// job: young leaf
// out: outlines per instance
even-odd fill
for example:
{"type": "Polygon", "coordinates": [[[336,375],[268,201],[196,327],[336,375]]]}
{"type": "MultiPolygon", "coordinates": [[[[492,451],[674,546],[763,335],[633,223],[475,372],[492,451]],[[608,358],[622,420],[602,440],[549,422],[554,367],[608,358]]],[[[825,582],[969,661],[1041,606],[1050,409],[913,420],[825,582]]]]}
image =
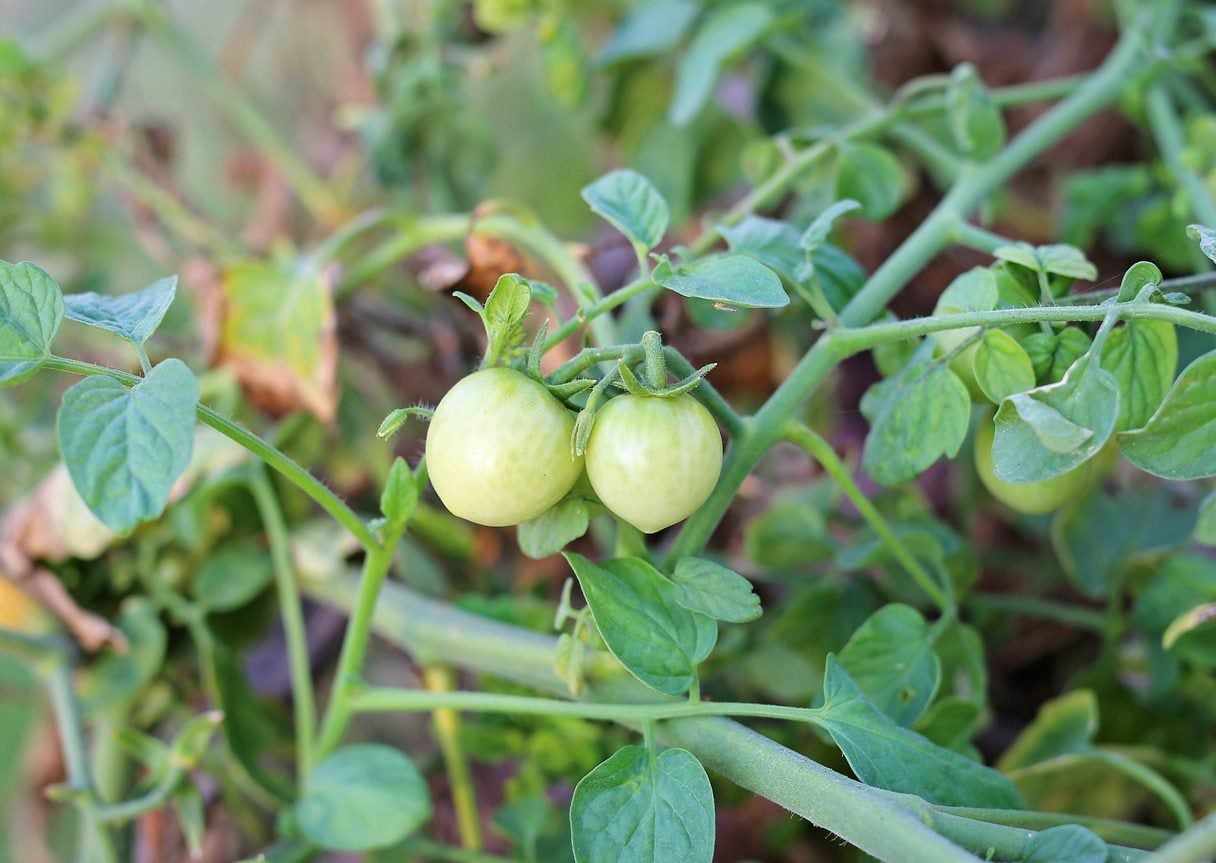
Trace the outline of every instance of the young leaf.
{"type": "Polygon", "coordinates": [[[408,522],[417,504],[419,497],[419,488],[413,473],[404,459],[397,457],[394,461],[385,483],[380,502],[381,512],[389,523],[396,527],[404,525],[408,522]]]}
{"type": "Polygon", "coordinates": [[[140,349],[159,326],[176,295],[177,279],[175,275],[160,279],[145,289],[118,296],[110,296],[93,293],[70,294],[64,297],[67,319],[109,331],[140,349]]]}
{"type": "Polygon", "coordinates": [[[677,563],[671,580],[675,583],[675,599],[683,607],[719,620],[736,623],[744,623],[760,617],[762,613],[759,597],[753,592],[752,585],[747,579],[730,569],[713,562],[693,557],[685,557],[677,563]]]}
{"type": "Polygon", "coordinates": [[[1074,279],[1095,280],[1098,274],[1096,267],[1086,259],[1082,251],[1073,246],[1065,244],[1056,244],[1036,246],[1023,242],[998,247],[993,253],[994,257],[1014,263],[1036,272],[1058,275],[1074,279]]]}
{"type": "Polygon", "coordinates": [[[1089,336],[1082,330],[1070,325],[1057,333],[1036,332],[1025,337],[1021,343],[1031,360],[1038,384],[1048,384],[1060,381],[1073,363],[1087,352],[1091,344],[1089,336]]]}
{"type": "Polygon", "coordinates": [[[582,196],[592,210],[611,224],[633,242],[652,249],[661,241],[668,225],[669,215],[667,203],[647,178],[634,170],[619,169],[606,174],[582,189],[582,196]]]}
{"type": "Polygon", "coordinates": [[[685,749],[667,749],[653,757],[644,747],[633,745],[623,747],[585,776],[576,786],[569,810],[575,863],[711,863],[715,837],[715,817],[712,790],[707,776],[698,759],[685,749]]]}
{"type": "Polygon", "coordinates": [[[717,637],[717,626],[709,617],[682,607],[676,599],[674,586],[650,564],[635,558],[622,558],[596,565],[579,554],[566,553],[566,557],[578,579],[599,631],[610,651],[639,680],[657,691],[676,696],[688,691],[697,676],[697,667],[711,652],[717,637]]]}
{"type": "Polygon", "coordinates": [[[999,405],[1005,398],[1032,389],[1037,381],[1030,357],[1014,338],[1002,330],[989,330],[984,335],[978,345],[973,358],[973,370],[977,384],[986,397],[999,405]]]}
{"type": "Polygon", "coordinates": [[[1019,483],[1035,482],[1062,474],[1095,456],[1114,431],[1118,410],[1118,387],[1112,375],[1099,366],[1091,352],[1074,363],[1061,382],[1012,396],[1001,403],[995,418],[995,434],[992,452],[995,476],[1006,482],[1019,483]]]}
{"type": "Polygon", "coordinates": [[[964,63],[954,68],[946,94],[947,115],[951,131],[961,152],[977,159],[986,159],[1000,149],[1005,140],[1005,124],[999,108],[994,104],[972,64],[964,63]]]}
{"type": "Polygon", "coordinates": [[[108,376],[96,375],[78,382],[65,393],[58,415],[58,441],[66,466],[83,500],[107,527],[123,536],[143,521],[158,517],[165,508],[173,485],[190,461],[194,439],[196,406],[200,390],[194,374],[178,359],[169,359],[154,367],[144,380],[129,389],[108,376]]]}
{"type": "Polygon", "coordinates": [[[661,286],[687,297],[707,300],[731,306],[750,308],[773,308],[787,305],[790,299],[782,287],[780,279],[772,270],[747,255],[733,254],[713,257],[673,268],[667,260],[660,261],[653,273],[654,281],[661,286]]]}
{"type": "Polygon", "coordinates": [[[1197,242],[1202,253],[1216,264],[1216,230],[1199,224],[1188,225],[1187,232],[1188,237],[1197,242]]]}
{"type": "Polygon", "coordinates": [[[916,477],[943,455],[954,457],[966,436],[970,413],[970,395],[961,380],[946,366],[927,358],[923,347],[917,357],[896,376],[875,384],[863,396],[861,409],[871,424],[865,443],[862,465],[867,474],[877,482],[886,485],[896,485],[916,477]]]}
{"type": "Polygon", "coordinates": [[[902,726],[908,727],[918,719],[932,700],[941,682],[941,663],[934,651],[928,626],[919,612],[907,605],[895,603],[881,608],[867,619],[854,633],[838,656],[840,664],[865,695],[881,710],[902,726]]]}
{"type": "Polygon", "coordinates": [[[552,13],[546,13],[540,18],[537,28],[540,56],[549,92],[560,105],[568,110],[575,110],[582,106],[586,99],[589,87],[590,72],[587,48],[580,33],[569,16],[552,13]]]}
{"type": "Polygon", "coordinates": [[[482,314],[488,342],[485,365],[492,365],[505,356],[522,342],[524,336],[523,321],[527,315],[532,296],[529,281],[515,272],[500,276],[486,301],[482,314]]]}
{"type": "Polygon", "coordinates": [[[892,791],[917,795],[934,804],[1003,808],[1019,808],[1021,804],[1017,790],[1005,776],[956,752],[937,746],[922,736],[898,725],[871,702],[851,678],[834,655],[828,655],[824,685],[824,705],[817,723],[830,734],[860,780],[870,785],[892,791]]]}
{"type": "Polygon", "coordinates": [[[535,518],[520,524],[517,529],[517,541],[522,552],[530,558],[541,559],[559,553],[566,545],[585,534],[589,525],[589,515],[586,503],[582,498],[567,498],[535,518]]]}
{"type": "Polygon", "coordinates": [[[857,200],[845,199],[836,202],[819,213],[799,238],[799,245],[809,256],[824,245],[830,235],[836,220],[847,214],[861,209],[862,205],[857,200]]]}
{"type": "Polygon", "coordinates": [[[764,35],[774,20],[775,12],[768,4],[761,2],[742,2],[715,7],[707,16],[677,64],[675,93],[668,111],[668,119],[674,126],[685,126],[697,116],[712,97],[724,65],[735,56],[748,49],[764,35]]]}
{"type": "Polygon", "coordinates": [[[1162,640],[1162,646],[1168,650],[1173,648],[1183,636],[1216,619],[1216,603],[1204,603],[1189,610],[1174,620],[1165,631],[1162,640]]]}
{"type": "Polygon", "coordinates": [[[1097,699],[1092,691],[1081,689],[1058,697],[1042,705],[1033,722],[1024,729],[1004,753],[997,765],[1002,772],[1009,772],[1043,762],[1059,756],[1081,751],[1090,747],[1098,726],[1098,710],[1097,699]]]}
{"type": "Polygon", "coordinates": [[[1027,845],[1020,863],[1106,863],[1110,850],[1104,841],[1091,831],[1079,825],[1072,824],[1049,828],[1036,833],[1027,845]]]}
{"type": "Polygon", "coordinates": [[[22,382],[35,372],[50,353],[50,348],[59,330],[64,314],[64,301],[58,285],[49,275],[32,263],[26,262],[15,265],[0,260],[0,387],[22,382]]]}
{"type": "Polygon", "coordinates": [[[936,744],[949,749],[960,750],[967,746],[981,715],[981,706],[971,699],[953,695],[938,699],[917,721],[914,730],[936,744]]]}
{"type": "Polygon", "coordinates": [[[399,842],[427,821],[433,812],[427,784],[412,762],[398,750],[381,744],[360,744],[340,749],[316,767],[307,778],[302,795],[295,805],[295,816],[301,832],[311,841],[324,848],[342,851],[360,851],[386,847],[399,842]]]}
{"type": "Polygon", "coordinates": [[[862,217],[871,221],[883,221],[897,210],[904,197],[904,173],[900,162],[886,149],[875,144],[861,143],[841,146],[836,176],[835,195],[839,200],[852,199],[860,203],[862,217]]]}
{"type": "Polygon", "coordinates": [[[1140,261],[1132,265],[1124,274],[1117,297],[1117,302],[1128,302],[1136,299],[1144,288],[1149,285],[1159,285],[1164,277],[1156,264],[1145,261],[1140,261]]]}
{"type": "Polygon", "coordinates": [[[1197,358],[1181,373],[1154,414],[1141,429],[1121,433],[1118,437],[1119,447],[1124,456],[1142,470],[1170,479],[1193,479],[1216,475],[1216,350],[1197,358]]]}
{"type": "Polygon", "coordinates": [[[1143,427],[1161,404],[1174,379],[1178,358],[1178,341],[1174,326],[1168,322],[1155,320],[1130,320],[1123,326],[1111,332],[1102,350],[1101,365],[1113,375],[1119,390],[1119,408],[1116,431],[1120,432],[1143,427]]]}
{"type": "Polygon", "coordinates": [[[793,226],[785,222],[759,216],[750,215],[733,225],[721,225],[718,230],[732,252],[748,255],[792,279],[803,260],[803,254],[799,246],[799,235],[793,226]]]}

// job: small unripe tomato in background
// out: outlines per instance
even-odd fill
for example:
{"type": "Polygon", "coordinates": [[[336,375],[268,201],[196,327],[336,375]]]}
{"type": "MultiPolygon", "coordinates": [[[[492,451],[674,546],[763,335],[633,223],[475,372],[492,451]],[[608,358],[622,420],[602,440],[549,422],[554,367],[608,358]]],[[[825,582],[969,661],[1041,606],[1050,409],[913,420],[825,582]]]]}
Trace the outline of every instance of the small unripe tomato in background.
{"type": "Polygon", "coordinates": [[[992,454],[995,427],[992,415],[986,415],[981,419],[976,431],[974,443],[974,455],[977,472],[982,483],[993,496],[1018,512],[1029,515],[1039,515],[1051,512],[1083,493],[1095,475],[1095,459],[1090,460],[1061,475],[1037,482],[1025,483],[1012,483],[1001,480],[995,475],[992,454]]]}
{"type": "Polygon", "coordinates": [[[426,457],[430,479],[443,504],[456,516],[486,526],[503,526],[521,523],[537,516],[562,499],[569,492],[581,473],[583,459],[572,456],[571,443],[574,421],[570,413],[542,384],[511,368],[491,368],[476,372],[461,380],[443,397],[432,417],[426,440],[426,457]]]}
{"type": "Polygon", "coordinates": [[[722,463],[723,448],[721,435],[710,413],[689,394],[670,397],[623,395],[613,398],[598,413],[586,449],[587,474],[598,497],[615,514],[645,533],[653,533],[687,518],[703,504],[717,483],[722,463]]]}

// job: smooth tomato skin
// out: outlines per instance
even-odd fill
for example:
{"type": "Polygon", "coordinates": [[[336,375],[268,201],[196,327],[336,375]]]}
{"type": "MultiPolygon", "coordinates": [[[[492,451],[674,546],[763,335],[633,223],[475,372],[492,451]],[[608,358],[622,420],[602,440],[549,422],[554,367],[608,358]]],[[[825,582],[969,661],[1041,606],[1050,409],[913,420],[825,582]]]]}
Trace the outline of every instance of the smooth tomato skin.
{"type": "Polygon", "coordinates": [[[429,476],[438,496],[450,512],[471,522],[489,526],[513,525],[534,518],[561,500],[570,490],[582,472],[583,460],[571,454],[574,417],[541,384],[510,368],[491,368],[476,372],[459,381],[443,398],[436,409],[427,434],[426,453],[429,476]]]}
{"type": "Polygon", "coordinates": [[[597,496],[615,514],[645,533],[653,533],[687,518],[706,501],[717,482],[721,468],[723,451],[722,439],[712,415],[689,394],[668,398],[625,394],[612,399],[598,412],[586,449],[586,471],[597,496]]]}
{"type": "Polygon", "coordinates": [[[992,456],[992,447],[995,430],[993,416],[987,415],[981,419],[976,431],[974,443],[976,469],[982,483],[993,496],[1018,512],[1030,515],[1039,515],[1051,512],[1080,495],[1090,483],[1094,473],[1094,458],[1059,476],[1038,482],[1026,483],[1010,483],[995,477],[992,456]]]}

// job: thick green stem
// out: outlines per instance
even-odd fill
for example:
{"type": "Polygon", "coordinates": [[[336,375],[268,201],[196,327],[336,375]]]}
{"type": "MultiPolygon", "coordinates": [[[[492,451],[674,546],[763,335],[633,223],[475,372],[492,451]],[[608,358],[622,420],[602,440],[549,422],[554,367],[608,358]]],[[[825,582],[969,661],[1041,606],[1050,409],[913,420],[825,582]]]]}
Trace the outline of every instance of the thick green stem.
{"type": "MultiPolygon", "coordinates": [[[[380,546],[379,541],[361,517],[319,480],[271,444],[205,405],[199,404],[197,408],[198,419],[243,447],[281,474],[317,503],[356,538],[364,548],[371,549],[380,546]]],[[[142,379],[128,373],[87,362],[59,357],[50,357],[44,363],[44,367],[83,376],[105,375],[129,387],[137,385],[142,379]]]]}
{"type": "Polygon", "coordinates": [[[1106,614],[1099,610],[1061,603],[1037,597],[1012,594],[974,593],[967,596],[966,605],[974,609],[1039,618],[1099,632],[1105,632],[1107,628],[1106,614]]]}
{"type": "Polygon", "coordinates": [[[472,223],[471,218],[464,214],[421,216],[403,216],[398,220],[393,233],[379,244],[353,262],[342,275],[335,289],[335,297],[340,299],[408,256],[428,246],[442,243],[459,241],[469,233],[472,223]]]}
{"type": "Polygon", "coordinates": [[[577,316],[566,321],[550,333],[545,343],[545,350],[553,348],[577,331],[589,321],[593,321],[654,286],[654,282],[647,278],[635,281],[581,309],[577,316]]]}
{"type": "Polygon", "coordinates": [[[254,467],[249,486],[268,538],[290,670],[297,754],[297,770],[300,777],[308,776],[312,767],[312,746],[317,728],[311,663],[301,599],[294,573],[288,532],[277,497],[262,465],[259,461],[254,467]]]}
{"type": "Polygon", "coordinates": [[[1166,830],[1116,820],[1061,813],[1020,810],[937,806],[938,811],[968,819],[1037,831],[1070,824],[1078,824],[1089,829],[1106,841],[1141,849],[1155,849],[1176,835],[1166,830]]]}
{"type": "Polygon", "coordinates": [[[368,551],[360,580],[358,597],[349,619],[330,696],[316,749],[316,758],[323,758],[339,744],[348,724],[352,712],[351,697],[358,684],[356,679],[361,672],[369,641],[378,598],[392,563],[395,551],[404,529],[403,525],[385,527],[389,533],[382,544],[368,551]]]}
{"type": "Polygon", "coordinates": [[[1216,813],[1211,813],[1190,828],[1162,846],[1156,854],[1149,858],[1150,863],[1203,863],[1216,855],[1216,813]]]}
{"type": "MultiPolygon", "coordinates": [[[[1170,173],[1188,199],[1196,220],[1212,227],[1216,227],[1216,204],[1203,179],[1190,168],[1183,157],[1185,142],[1181,124],[1174,107],[1164,86],[1157,85],[1148,92],[1146,107],[1150,126],[1170,173]]],[[[1202,255],[1197,255],[1198,260],[1205,260],[1202,255]]]]}

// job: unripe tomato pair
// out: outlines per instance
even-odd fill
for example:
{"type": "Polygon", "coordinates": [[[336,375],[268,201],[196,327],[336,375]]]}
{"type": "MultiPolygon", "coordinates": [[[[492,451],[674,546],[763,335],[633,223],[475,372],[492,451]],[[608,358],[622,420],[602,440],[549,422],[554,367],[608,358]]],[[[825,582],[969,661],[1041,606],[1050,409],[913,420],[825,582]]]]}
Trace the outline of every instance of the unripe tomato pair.
{"type": "Polygon", "coordinates": [[[454,515],[488,526],[512,525],[537,517],[558,502],[571,490],[584,468],[597,495],[616,515],[648,534],[683,520],[703,503],[718,480],[722,457],[722,441],[714,422],[707,410],[687,394],[673,397],[622,395],[610,400],[597,415],[584,458],[570,453],[574,421],[569,411],[538,382],[508,367],[479,370],[456,384],[441,400],[430,423],[426,445],[429,476],[442,502],[454,515]]]}

